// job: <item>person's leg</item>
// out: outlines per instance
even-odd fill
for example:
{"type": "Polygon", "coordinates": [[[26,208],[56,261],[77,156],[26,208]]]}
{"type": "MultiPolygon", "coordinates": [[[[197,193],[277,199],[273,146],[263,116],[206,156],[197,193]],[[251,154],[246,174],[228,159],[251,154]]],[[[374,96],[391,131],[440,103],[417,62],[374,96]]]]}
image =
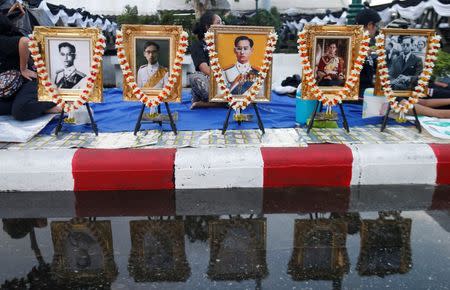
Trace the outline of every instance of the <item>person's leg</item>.
{"type": "Polygon", "coordinates": [[[189,80],[192,92],[192,103],[200,101],[208,102],[209,90],[209,78],[205,75],[202,73],[197,72],[190,75],[189,80]]]}
{"type": "Polygon", "coordinates": [[[450,118],[450,110],[435,109],[430,107],[426,107],[426,106],[420,104],[416,104],[415,107],[417,114],[419,115],[431,117],[444,118],[450,118]]]}
{"type": "Polygon", "coordinates": [[[0,116],[3,115],[9,115],[11,114],[12,106],[12,100],[10,101],[4,101],[0,100],[0,116]]]}
{"type": "Polygon", "coordinates": [[[29,120],[36,118],[40,116],[50,109],[55,107],[55,103],[51,102],[38,102],[37,97],[37,81],[31,81],[23,84],[23,85],[14,98],[11,113],[15,119],[22,121],[29,120]]]}

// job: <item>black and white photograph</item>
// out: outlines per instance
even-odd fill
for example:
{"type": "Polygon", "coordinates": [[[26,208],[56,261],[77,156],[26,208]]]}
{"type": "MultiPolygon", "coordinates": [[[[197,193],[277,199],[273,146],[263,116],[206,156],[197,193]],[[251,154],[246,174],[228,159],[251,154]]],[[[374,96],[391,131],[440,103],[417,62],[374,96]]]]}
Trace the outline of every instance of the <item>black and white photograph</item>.
{"type": "Polygon", "coordinates": [[[139,38],[137,38],[135,42],[136,64],[135,68],[136,68],[137,83],[140,88],[147,89],[162,89],[168,82],[168,78],[170,67],[170,39],[139,38]]]}
{"type": "Polygon", "coordinates": [[[385,43],[386,55],[386,60],[389,71],[389,75],[391,84],[393,90],[413,90],[417,83],[418,78],[423,69],[427,46],[427,36],[407,35],[387,35],[385,43]]]}
{"type": "Polygon", "coordinates": [[[91,39],[47,38],[47,46],[46,57],[50,78],[57,88],[62,89],[69,89],[73,90],[78,89],[82,89],[86,84],[88,74],[90,69],[92,52],[91,43],[91,39]]]}

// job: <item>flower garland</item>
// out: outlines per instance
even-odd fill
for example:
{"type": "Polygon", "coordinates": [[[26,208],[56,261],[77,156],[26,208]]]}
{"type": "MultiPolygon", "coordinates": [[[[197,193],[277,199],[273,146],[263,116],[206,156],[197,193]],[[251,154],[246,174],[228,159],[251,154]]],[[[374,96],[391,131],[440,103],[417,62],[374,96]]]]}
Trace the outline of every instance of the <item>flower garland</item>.
{"type": "Polygon", "coordinates": [[[168,78],[168,82],[157,96],[149,96],[142,91],[138,86],[133,72],[126,57],[123,42],[123,32],[119,30],[116,33],[116,46],[118,59],[125,79],[128,85],[132,90],[133,94],[143,103],[148,107],[153,108],[157,107],[160,103],[165,101],[170,95],[175,85],[178,81],[182,71],[182,63],[188,44],[188,34],[184,31],[181,32],[180,40],[178,45],[174,62],[168,78]]]}
{"type": "Polygon", "coordinates": [[[307,32],[304,30],[298,34],[298,48],[303,69],[303,73],[306,81],[314,97],[324,105],[328,107],[326,112],[330,112],[332,106],[336,105],[349,96],[359,78],[360,73],[363,67],[363,64],[369,50],[369,42],[370,38],[368,32],[364,32],[362,42],[361,42],[357,58],[343,88],[335,95],[329,96],[325,96],[322,90],[318,87],[308,55],[307,39],[306,41],[307,32]]]}
{"type": "Polygon", "coordinates": [[[244,99],[240,101],[232,95],[224,80],[224,73],[220,65],[217,52],[215,46],[214,32],[208,31],[205,35],[205,40],[209,54],[211,69],[218,85],[219,94],[224,95],[225,99],[233,109],[239,112],[244,109],[253,102],[258,94],[270,68],[273,57],[273,54],[278,37],[276,33],[274,32],[269,33],[264,55],[263,64],[261,67],[256,79],[252,85],[243,95],[244,99]]]}
{"type": "Polygon", "coordinates": [[[381,86],[393,112],[399,113],[399,120],[404,120],[408,110],[413,109],[414,105],[418,102],[419,98],[426,96],[425,91],[427,87],[437,58],[437,54],[440,47],[440,41],[441,37],[438,35],[431,36],[431,40],[428,44],[428,48],[426,56],[423,70],[418,78],[418,83],[411,95],[408,99],[401,102],[396,101],[389,77],[389,72],[386,61],[385,40],[385,34],[379,34],[376,38],[376,43],[378,58],[378,70],[380,74],[380,78],[381,86]]]}
{"type": "Polygon", "coordinates": [[[106,44],[105,38],[102,33],[98,32],[98,39],[95,44],[94,53],[91,62],[90,72],[87,78],[86,86],[82,90],[81,94],[72,102],[66,102],[61,96],[58,89],[53,82],[49,79],[49,75],[47,69],[40,52],[39,45],[34,34],[29,35],[29,49],[31,53],[31,56],[37,69],[37,74],[41,83],[46,91],[51,97],[53,102],[62,107],[66,113],[72,112],[78,109],[86,103],[91,95],[95,86],[95,83],[97,79],[101,65],[106,44]]]}

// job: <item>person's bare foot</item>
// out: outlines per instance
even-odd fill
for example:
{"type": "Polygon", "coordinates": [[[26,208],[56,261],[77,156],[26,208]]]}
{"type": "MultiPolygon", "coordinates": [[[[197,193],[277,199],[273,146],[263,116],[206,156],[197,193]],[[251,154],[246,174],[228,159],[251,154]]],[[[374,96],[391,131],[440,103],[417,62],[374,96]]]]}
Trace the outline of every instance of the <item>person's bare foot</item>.
{"type": "Polygon", "coordinates": [[[46,111],[45,113],[50,114],[54,114],[61,113],[62,109],[60,106],[55,106],[51,108],[46,111]]]}

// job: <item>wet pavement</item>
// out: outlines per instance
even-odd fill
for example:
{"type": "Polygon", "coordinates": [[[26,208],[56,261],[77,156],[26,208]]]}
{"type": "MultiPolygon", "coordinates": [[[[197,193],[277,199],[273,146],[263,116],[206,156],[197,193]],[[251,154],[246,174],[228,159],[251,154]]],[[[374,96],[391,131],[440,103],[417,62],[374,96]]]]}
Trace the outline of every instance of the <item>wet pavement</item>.
{"type": "Polygon", "coordinates": [[[40,193],[0,192],[0,215],[2,222],[0,233],[0,289],[384,289],[450,289],[450,187],[414,186],[388,187],[371,186],[350,188],[292,188],[272,190],[264,189],[127,192],[44,192],[40,193]]]}

